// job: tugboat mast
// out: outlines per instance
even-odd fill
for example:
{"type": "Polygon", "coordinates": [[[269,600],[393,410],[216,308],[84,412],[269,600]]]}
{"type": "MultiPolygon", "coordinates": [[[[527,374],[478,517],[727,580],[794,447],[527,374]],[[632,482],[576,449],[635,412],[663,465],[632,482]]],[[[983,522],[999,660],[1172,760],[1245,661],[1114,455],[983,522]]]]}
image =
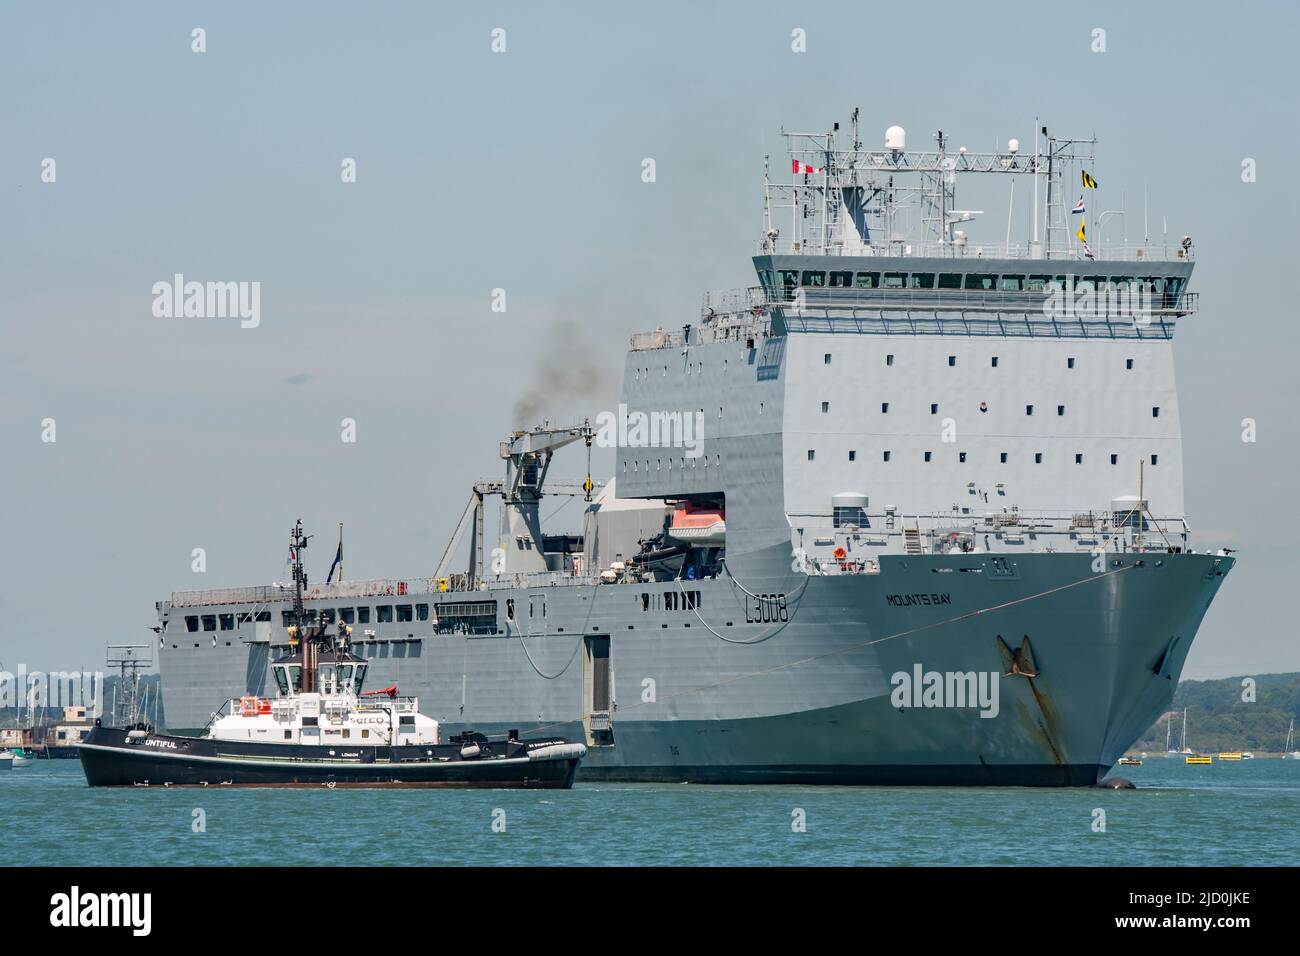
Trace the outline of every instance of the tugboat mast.
{"type": "Polygon", "coordinates": [[[303,657],[300,693],[308,693],[317,691],[317,638],[320,632],[310,633],[306,625],[303,593],[307,583],[303,560],[303,552],[307,546],[310,536],[303,535],[302,522],[299,518],[291,530],[291,549],[293,556],[292,570],[295,590],[293,613],[294,625],[303,657]]]}

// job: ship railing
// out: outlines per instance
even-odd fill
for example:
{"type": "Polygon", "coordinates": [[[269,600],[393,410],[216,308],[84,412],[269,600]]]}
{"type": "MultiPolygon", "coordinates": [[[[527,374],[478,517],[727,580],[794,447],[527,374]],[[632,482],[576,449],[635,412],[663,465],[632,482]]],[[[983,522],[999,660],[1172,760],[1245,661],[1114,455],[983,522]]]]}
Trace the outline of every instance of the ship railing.
{"type": "Polygon", "coordinates": [[[978,242],[967,239],[965,243],[953,242],[899,240],[867,244],[857,242],[829,244],[824,250],[817,242],[779,238],[773,243],[766,239],[756,240],[754,248],[758,255],[849,257],[860,258],[931,258],[968,260],[991,259],[1035,260],[1044,262],[1131,261],[1163,262],[1194,259],[1194,247],[1184,247],[1181,241],[1152,243],[1089,243],[1096,259],[1088,261],[1081,246],[1073,245],[1060,249],[1052,248],[1050,256],[1044,255],[1040,244],[1037,248],[1028,240],[1008,243],[996,241],[978,242]]]}
{"type": "Polygon", "coordinates": [[[575,575],[569,572],[557,571],[553,572],[535,572],[506,574],[481,581],[477,589],[487,591],[549,587],[578,586],[588,586],[601,583],[599,577],[594,575],[575,575]]]}
{"type": "Polygon", "coordinates": [[[788,315],[820,314],[835,310],[988,312],[1040,314],[1045,321],[1108,321],[1116,319],[1139,324],[1156,317],[1190,315],[1199,310],[1199,292],[1134,294],[1106,283],[1085,298],[1083,290],[1077,287],[1071,294],[1023,290],[928,289],[832,287],[789,287],[763,299],[767,308],[778,308],[788,315]]]}
{"type": "MultiPolygon", "coordinates": [[[[1121,542],[1130,549],[1161,551],[1173,546],[1186,547],[1190,530],[1183,516],[1147,516],[1140,529],[1134,512],[1107,508],[1089,511],[1071,510],[981,510],[973,509],[905,515],[894,512],[867,512],[865,524],[835,526],[831,513],[789,515],[816,545],[847,544],[855,541],[878,545],[896,541],[919,553],[936,553],[964,544],[978,544],[985,535],[1004,537],[1042,535],[1047,538],[1068,536],[1078,547],[1093,547],[1106,541],[1121,542]]],[[[846,557],[854,558],[850,547],[846,557]]]]}
{"type": "Polygon", "coordinates": [[[412,713],[417,712],[418,697],[412,696],[399,696],[392,698],[377,695],[372,697],[359,697],[356,708],[357,712],[369,712],[390,711],[398,713],[412,713]]]}
{"type": "MultiPolygon", "coordinates": [[[[396,597],[432,591],[435,581],[431,578],[408,578],[404,579],[377,579],[320,584],[308,588],[304,593],[304,600],[330,600],[342,598],[388,596],[396,597]]],[[[170,605],[177,608],[229,604],[253,604],[285,601],[294,594],[290,586],[261,586],[172,592],[170,605]]]]}

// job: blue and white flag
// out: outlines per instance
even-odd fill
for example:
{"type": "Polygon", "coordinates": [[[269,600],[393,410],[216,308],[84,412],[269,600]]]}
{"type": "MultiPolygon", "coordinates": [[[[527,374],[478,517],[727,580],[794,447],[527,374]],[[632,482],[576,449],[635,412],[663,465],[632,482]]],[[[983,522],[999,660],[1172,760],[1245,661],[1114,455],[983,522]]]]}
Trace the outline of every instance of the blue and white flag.
{"type": "Polygon", "coordinates": [[[1078,202],[1072,210],[1072,214],[1083,214],[1085,211],[1085,203],[1082,196],[1078,202]]]}

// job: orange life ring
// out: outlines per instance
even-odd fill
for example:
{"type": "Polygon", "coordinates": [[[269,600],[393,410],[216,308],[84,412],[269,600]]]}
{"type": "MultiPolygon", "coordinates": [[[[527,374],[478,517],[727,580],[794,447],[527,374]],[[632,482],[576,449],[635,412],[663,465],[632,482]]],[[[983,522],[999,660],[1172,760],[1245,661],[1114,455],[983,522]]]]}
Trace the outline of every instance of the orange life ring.
{"type": "Polygon", "coordinates": [[[848,555],[846,550],[843,546],[839,546],[834,549],[833,555],[838,561],[843,559],[848,555]]]}

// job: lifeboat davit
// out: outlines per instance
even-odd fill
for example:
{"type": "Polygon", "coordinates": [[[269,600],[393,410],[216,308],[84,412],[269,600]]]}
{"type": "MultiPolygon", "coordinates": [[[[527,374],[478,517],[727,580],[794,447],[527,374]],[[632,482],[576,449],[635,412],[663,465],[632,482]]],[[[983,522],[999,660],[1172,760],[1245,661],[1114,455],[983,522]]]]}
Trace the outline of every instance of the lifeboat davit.
{"type": "Polygon", "coordinates": [[[724,544],[726,535],[725,516],[723,509],[711,507],[697,507],[687,503],[681,503],[676,506],[668,533],[671,538],[693,546],[710,547],[724,544]]]}

